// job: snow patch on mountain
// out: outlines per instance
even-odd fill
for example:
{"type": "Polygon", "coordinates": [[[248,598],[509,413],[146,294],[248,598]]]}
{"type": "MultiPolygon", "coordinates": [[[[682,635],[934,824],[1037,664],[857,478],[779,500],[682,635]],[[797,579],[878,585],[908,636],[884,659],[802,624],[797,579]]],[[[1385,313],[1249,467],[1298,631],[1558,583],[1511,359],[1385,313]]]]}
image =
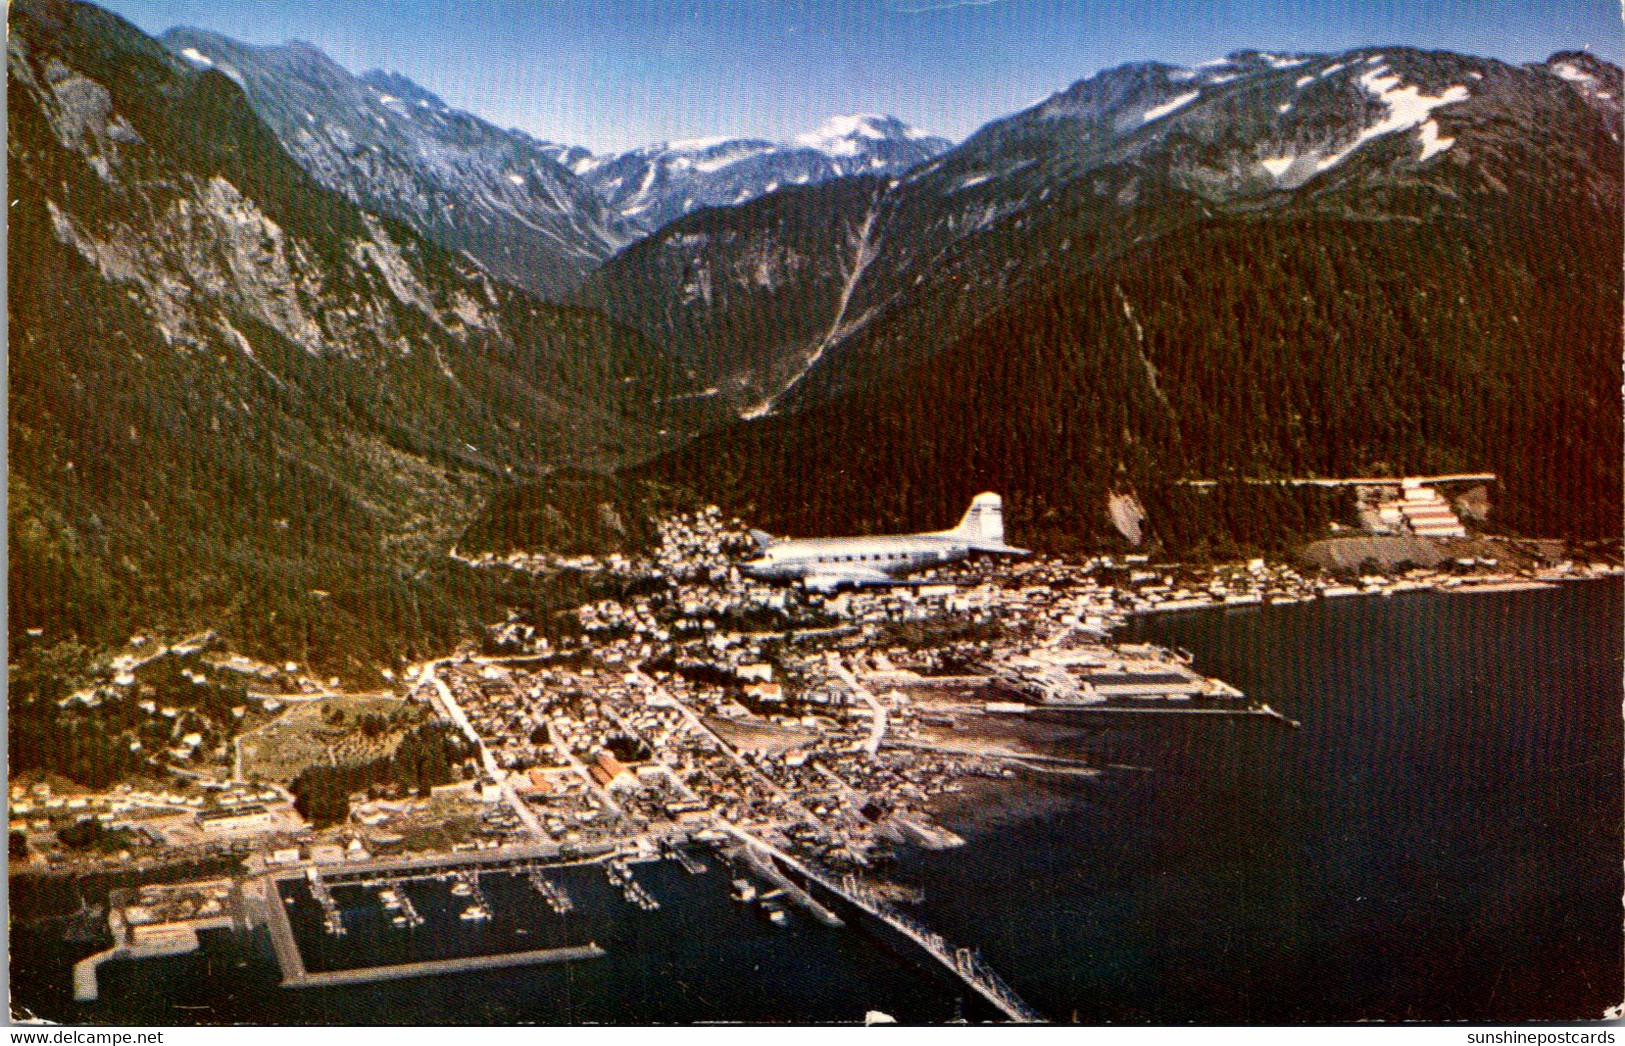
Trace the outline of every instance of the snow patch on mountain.
{"type": "Polygon", "coordinates": [[[1177,96],[1162,104],[1149,109],[1143,114],[1142,123],[1150,123],[1179,109],[1193,101],[1200,95],[1200,91],[1192,91],[1177,96]]]}
{"type": "Polygon", "coordinates": [[[1454,143],[1454,139],[1441,136],[1436,122],[1429,118],[1421,125],[1420,132],[1422,144],[1422,151],[1419,159],[1424,162],[1433,156],[1450,148],[1454,143]]]}
{"type": "Polygon", "coordinates": [[[869,113],[830,116],[816,130],[795,136],[790,143],[713,136],[664,142],[572,165],[620,219],[648,232],[703,206],[738,206],[787,185],[807,185],[856,174],[899,175],[950,148],[953,143],[912,127],[895,117],[869,113]]]}
{"type": "Polygon", "coordinates": [[[797,145],[813,149],[834,157],[853,157],[863,151],[863,142],[879,142],[891,140],[922,141],[930,139],[931,135],[909,126],[896,118],[880,114],[851,114],[831,116],[813,132],[797,135],[794,140],[797,145]]]}
{"type": "Polygon", "coordinates": [[[1323,172],[1338,164],[1367,142],[1382,136],[1428,124],[1431,130],[1423,129],[1423,160],[1449,147],[1453,140],[1440,137],[1430,115],[1434,109],[1468,100],[1471,95],[1465,86],[1455,84],[1438,95],[1423,94],[1420,88],[1404,84],[1399,75],[1379,64],[1356,79],[1358,85],[1388,109],[1386,115],[1376,123],[1363,128],[1349,144],[1319,158],[1315,165],[1316,172],[1323,172]]]}
{"type": "Polygon", "coordinates": [[[663,143],[663,147],[670,151],[680,153],[693,153],[706,151],[728,143],[733,140],[725,136],[708,136],[677,140],[663,143]]]}

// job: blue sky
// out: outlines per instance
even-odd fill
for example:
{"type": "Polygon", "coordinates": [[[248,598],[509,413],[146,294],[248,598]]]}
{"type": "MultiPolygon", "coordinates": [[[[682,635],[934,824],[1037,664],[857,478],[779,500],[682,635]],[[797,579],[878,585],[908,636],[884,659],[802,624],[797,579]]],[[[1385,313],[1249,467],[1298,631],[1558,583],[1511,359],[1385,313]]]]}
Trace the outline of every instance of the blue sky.
{"type": "Polygon", "coordinates": [[[1610,0],[1040,0],[402,0],[113,0],[107,5],[153,34],[179,24],[209,28],[255,44],[307,39],[356,72],[377,66],[402,72],[455,104],[506,126],[603,151],[677,138],[736,133],[785,140],[836,113],[878,110],[953,139],[1105,67],[1143,59],[1192,64],[1238,49],[1329,51],[1364,45],[1406,44],[1526,61],[1583,45],[1617,63],[1623,51],[1620,6],[1610,0]]]}

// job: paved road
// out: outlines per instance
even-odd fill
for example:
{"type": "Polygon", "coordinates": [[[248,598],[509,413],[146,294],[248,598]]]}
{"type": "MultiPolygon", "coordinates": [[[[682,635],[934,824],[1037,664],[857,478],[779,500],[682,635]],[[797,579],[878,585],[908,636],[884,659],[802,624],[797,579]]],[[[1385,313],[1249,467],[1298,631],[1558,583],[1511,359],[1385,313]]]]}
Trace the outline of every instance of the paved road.
{"type": "Polygon", "coordinates": [[[493,780],[499,782],[504,799],[534,839],[548,842],[551,838],[534,812],[520,796],[514,783],[496,763],[495,759],[461,707],[449,685],[438,674],[440,666],[450,659],[426,663],[419,677],[426,678],[439,694],[441,705],[447,716],[477,748],[484,771],[493,780]]]}
{"type": "Polygon", "coordinates": [[[634,669],[633,674],[642,682],[680,712],[695,729],[707,737],[745,773],[759,781],[774,794],[783,798],[802,820],[833,837],[830,827],[796,797],[742,758],[736,749],[725,741],[704,723],[703,719],[683,702],[662,688],[657,681],[647,675],[640,669],[634,669]]]}
{"type": "Polygon", "coordinates": [[[474,728],[450,687],[438,674],[440,665],[445,664],[444,660],[429,663],[423,668],[426,678],[439,694],[442,708],[448,717],[478,749],[482,766],[486,774],[494,780],[502,780],[504,776],[483,740],[474,728]]]}
{"type": "Polygon", "coordinates": [[[834,670],[873,711],[870,734],[861,747],[872,757],[878,754],[888,726],[888,715],[883,705],[857,678],[847,667],[837,654],[830,654],[829,663],[834,670]]]}

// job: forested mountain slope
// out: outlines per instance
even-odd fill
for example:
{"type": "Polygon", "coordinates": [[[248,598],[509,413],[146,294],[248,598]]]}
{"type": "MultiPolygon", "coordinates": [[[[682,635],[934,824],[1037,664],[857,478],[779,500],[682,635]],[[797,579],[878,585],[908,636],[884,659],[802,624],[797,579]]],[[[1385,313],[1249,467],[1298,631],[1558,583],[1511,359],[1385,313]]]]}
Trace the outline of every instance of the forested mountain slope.
{"type": "MultiPolygon", "coordinates": [[[[1049,185],[987,199],[992,218],[912,270],[907,259],[965,213],[962,206],[925,223],[889,218],[862,279],[884,282],[846,295],[843,309],[867,317],[829,344],[768,419],[730,426],[637,472],[681,478],[776,530],[812,533],[934,525],[946,510],[982,488],[1004,492],[1013,525],[1060,543],[1114,539],[1103,509],[1108,491],[1136,489],[1149,499],[1178,477],[1326,475],[1490,469],[1503,477],[1493,522],[1531,534],[1617,536],[1620,523],[1621,174],[1618,69],[1574,53],[1528,69],[1454,56],[1387,49],[1326,59],[1274,58],[1253,73],[1255,97],[1215,99],[1245,110],[1204,109],[1206,90],[1165,67],[1104,74],[983,133],[909,177],[912,183],[1002,169],[987,185],[1026,179],[1035,167],[1072,173],[1049,185]],[[1301,106],[1355,59],[1366,67],[1303,127],[1257,135],[1281,107],[1301,106]],[[1184,101],[1148,122],[1188,120],[1144,140],[1147,112],[1184,101]],[[1073,135],[1082,119],[1109,143],[1073,135]]],[[[890,189],[883,207],[930,209],[904,187],[890,189]]]]}
{"type": "Polygon", "coordinates": [[[122,19],[83,3],[25,0],[10,7],[8,75],[10,418],[10,623],[13,652],[72,641],[97,646],[141,630],[214,627],[249,652],[355,670],[435,648],[479,625],[490,599],[443,554],[488,489],[567,463],[602,468],[651,453],[661,445],[654,404],[680,391],[661,352],[638,334],[590,314],[549,305],[494,281],[478,266],[314,184],[251,110],[238,86],[217,70],[192,70],[122,19]]]}
{"type": "Polygon", "coordinates": [[[1194,70],[1152,63],[1108,69],[1025,111],[988,125],[962,144],[862,199],[832,185],[688,218],[618,256],[592,277],[579,298],[663,340],[702,369],[718,358],[755,361],[745,386],[762,398],[737,404],[744,415],[799,411],[886,379],[958,341],[966,331],[1020,295],[1069,283],[1161,238],[1209,220],[1297,222],[1312,216],[1401,225],[1419,223],[1507,241],[1510,221],[1533,209],[1562,224],[1608,219],[1619,211],[1620,70],[1578,52],[1526,67],[1472,57],[1393,46],[1320,56],[1244,52],[1194,70]]]}

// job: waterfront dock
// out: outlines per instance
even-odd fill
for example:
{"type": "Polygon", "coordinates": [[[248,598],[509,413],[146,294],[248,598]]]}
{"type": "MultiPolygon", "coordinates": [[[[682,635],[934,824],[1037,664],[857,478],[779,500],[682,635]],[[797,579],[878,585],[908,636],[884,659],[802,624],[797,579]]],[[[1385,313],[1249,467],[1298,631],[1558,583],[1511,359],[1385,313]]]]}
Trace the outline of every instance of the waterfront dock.
{"type": "Polygon", "coordinates": [[[1258,707],[1228,708],[1180,707],[1139,707],[1100,705],[1063,707],[1055,705],[1035,706],[1032,711],[1053,712],[1091,716],[1098,715],[1159,716],[1213,716],[1239,718],[1258,717],[1273,719],[1293,729],[1299,728],[1302,724],[1265,704],[1258,707]]]}
{"type": "Polygon", "coordinates": [[[783,873],[774,862],[770,854],[762,853],[748,845],[744,849],[745,860],[752,870],[784,892],[785,896],[826,926],[839,929],[844,923],[837,914],[815,900],[809,893],[783,873]]]}
{"type": "Polygon", "coordinates": [[[314,973],[306,972],[295,981],[284,977],[283,986],[293,988],[329,987],[370,983],[435,975],[583,960],[603,957],[608,953],[594,942],[586,945],[506,953],[314,973]]]}
{"type": "Polygon", "coordinates": [[[198,930],[234,927],[233,917],[227,916],[168,925],[159,932],[143,940],[131,940],[127,929],[114,929],[118,944],[79,961],[73,967],[74,1000],[80,1002],[93,1002],[99,997],[99,966],[117,960],[159,958],[190,954],[200,948],[198,930]]]}
{"type": "Polygon", "coordinates": [[[342,920],[340,909],[330,893],[318,867],[312,864],[306,868],[306,876],[311,894],[323,910],[323,923],[325,931],[334,935],[343,935],[347,932],[342,920]]]}
{"type": "Polygon", "coordinates": [[[527,874],[527,878],[532,887],[544,900],[548,906],[555,914],[564,915],[574,910],[574,903],[568,892],[548,878],[540,868],[531,868],[527,874]]]}
{"type": "Polygon", "coordinates": [[[297,982],[308,975],[288,918],[283,900],[273,880],[268,886],[264,908],[268,928],[284,985],[297,982]]]}
{"type": "Polygon", "coordinates": [[[706,866],[697,860],[693,856],[680,846],[672,846],[668,848],[668,855],[674,860],[687,872],[691,875],[697,875],[704,874],[707,870],[706,866]]]}
{"type": "Polygon", "coordinates": [[[103,963],[121,959],[158,958],[192,953],[198,949],[199,941],[194,931],[188,929],[183,933],[178,933],[162,942],[145,945],[118,944],[79,961],[73,966],[74,999],[78,1002],[94,1002],[99,996],[98,970],[103,963]]]}
{"type": "Polygon", "coordinates": [[[809,886],[817,886],[875,919],[923,950],[1013,1023],[1042,1023],[1047,1019],[1027,1004],[971,949],[953,947],[938,934],[899,910],[884,898],[865,888],[850,875],[837,882],[794,857],[730,824],[724,828],[742,843],[757,859],[777,865],[802,877],[809,886]]]}
{"type": "MultiPolygon", "coordinates": [[[[619,845],[612,843],[586,844],[568,851],[554,844],[527,845],[480,851],[338,862],[322,866],[322,874],[331,885],[361,884],[389,879],[427,878],[467,867],[475,867],[481,871],[517,870],[538,863],[560,866],[593,862],[618,851],[619,845]]],[[[285,879],[305,874],[299,866],[272,872],[276,878],[285,879]]]]}
{"type": "Polygon", "coordinates": [[[361,984],[443,974],[582,960],[602,957],[608,953],[597,944],[485,955],[332,971],[312,972],[306,968],[283,904],[274,888],[265,905],[268,928],[282,977],[282,986],[292,988],[328,987],[361,984]]]}

